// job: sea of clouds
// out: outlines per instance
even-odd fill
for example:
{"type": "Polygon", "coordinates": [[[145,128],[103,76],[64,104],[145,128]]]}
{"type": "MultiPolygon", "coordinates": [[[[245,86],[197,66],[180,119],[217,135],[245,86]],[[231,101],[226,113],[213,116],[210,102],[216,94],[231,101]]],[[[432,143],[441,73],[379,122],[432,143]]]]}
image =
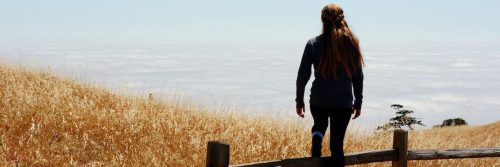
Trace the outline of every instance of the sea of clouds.
{"type": "MultiPolygon", "coordinates": [[[[103,83],[111,89],[126,90],[144,95],[174,94],[199,101],[207,105],[236,106],[244,108],[240,111],[261,113],[278,117],[284,116],[295,119],[295,82],[297,70],[305,43],[293,43],[287,44],[235,44],[228,43],[206,44],[137,44],[133,43],[115,44],[77,44],[71,43],[59,44],[7,45],[0,46],[0,59],[7,62],[44,68],[48,67],[58,73],[69,75],[77,79],[103,83]]],[[[415,111],[415,115],[430,127],[448,118],[462,117],[471,124],[485,124],[500,120],[500,49],[492,47],[454,46],[439,47],[405,46],[407,47],[367,47],[363,49],[366,63],[365,70],[363,115],[357,124],[377,125],[387,121],[394,113],[389,105],[397,103],[415,111]]],[[[305,95],[309,95],[310,82],[305,95]]]]}

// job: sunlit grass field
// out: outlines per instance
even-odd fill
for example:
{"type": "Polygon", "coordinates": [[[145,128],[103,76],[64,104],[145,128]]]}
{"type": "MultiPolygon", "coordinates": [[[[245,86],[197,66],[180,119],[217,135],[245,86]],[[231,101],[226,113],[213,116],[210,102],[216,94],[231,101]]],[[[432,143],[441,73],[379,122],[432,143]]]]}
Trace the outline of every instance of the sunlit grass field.
{"type": "MultiPolygon", "coordinates": [[[[309,156],[310,140],[309,126],[297,121],[267,117],[243,112],[214,111],[208,107],[182,102],[175,98],[157,98],[141,97],[121,92],[111,91],[97,85],[74,80],[69,77],[62,77],[50,72],[0,64],[0,166],[204,166],[207,142],[211,140],[225,141],[231,145],[231,164],[235,164],[277,159],[309,156]]],[[[409,133],[409,149],[439,149],[493,147],[500,147],[500,121],[489,125],[479,126],[465,126],[413,131],[409,133]]],[[[370,133],[350,129],[346,138],[346,153],[391,148],[392,144],[392,133],[370,133]]],[[[500,166],[500,158],[482,158],[476,159],[421,161],[411,161],[409,166],[482,166],[486,167],[500,166]]],[[[368,164],[358,166],[390,166],[388,162],[368,164]]],[[[324,146],[323,154],[328,155],[328,148],[324,146]]],[[[328,146],[326,139],[323,145],[328,146]]]]}

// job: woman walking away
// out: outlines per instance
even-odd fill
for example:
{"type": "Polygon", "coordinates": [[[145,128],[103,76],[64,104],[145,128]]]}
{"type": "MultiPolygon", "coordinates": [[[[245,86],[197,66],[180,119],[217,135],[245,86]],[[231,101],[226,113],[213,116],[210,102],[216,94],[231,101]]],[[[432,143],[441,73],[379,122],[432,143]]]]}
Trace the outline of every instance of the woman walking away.
{"type": "Polygon", "coordinates": [[[343,10],[337,4],[328,4],[322,10],[321,18],[323,25],[323,30],[320,35],[309,40],[306,45],[300,65],[296,84],[296,111],[299,116],[303,118],[305,113],[303,96],[305,87],[311,75],[311,65],[313,65],[315,79],[312,84],[310,99],[310,108],[314,123],[312,130],[312,146],[311,151],[312,157],[321,157],[322,141],[328,125],[328,118],[330,118],[330,149],[334,166],[345,166],[345,162],[343,150],[343,145],[345,133],[352,114],[354,114],[353,119],[357,118],[361,113],[363,82],[363,73],[362,68],[364,64],[359,45],[359,41],[349,28],[344,18],[343,10]]]}

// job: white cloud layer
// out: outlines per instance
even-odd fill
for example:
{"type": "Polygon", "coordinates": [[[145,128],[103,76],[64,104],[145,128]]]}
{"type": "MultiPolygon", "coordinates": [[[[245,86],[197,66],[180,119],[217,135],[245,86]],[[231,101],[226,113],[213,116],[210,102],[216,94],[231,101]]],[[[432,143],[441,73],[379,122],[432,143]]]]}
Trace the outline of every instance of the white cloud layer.
{"type": "MultiPolygon", "coordinates": [[[[262,112],[272,112],[276,115],[283,114],[294,117],[295,78],[303,47],[303,43],[287,45],[245,45],[231,44],[219,45],[215,44],[199,45],[120,45],[52,45],[46,44],[27,47],[12,46],[0,48],[0,58],[15,63],[52,67],[54,71],[75,76],[79,79],[110,83],[111,88],[118,89],[128,88],[146,94],[150,92],[182,92],[194,98],[205,99],[225,105],[237,105],[255,109],[262,112]]],[[[386,120],[393,115],[390,105],[394,103],[403,104],[416,111],[415,115],[431,126],[448,118],[461,117],[473,124],[489,123],[500,119],[500,58],[499,48],[461,47],[434,48],[414,47],[395,47],[393,48],[365,48],[365,57],[367,65],[365,69],[364,116],[359,122],[370,124],[377,124],[386,120]]],[[[308,89],[306,95],[310,94],[308,89]]]]}

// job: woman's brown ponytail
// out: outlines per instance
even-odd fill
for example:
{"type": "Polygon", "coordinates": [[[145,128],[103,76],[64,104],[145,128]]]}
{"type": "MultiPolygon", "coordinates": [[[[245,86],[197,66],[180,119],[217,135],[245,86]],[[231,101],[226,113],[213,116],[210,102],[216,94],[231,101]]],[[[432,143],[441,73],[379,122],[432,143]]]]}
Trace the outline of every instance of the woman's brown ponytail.
{"type": "Polygon", "coordinates": [[[329,4],[323,8],[321,17],[323,24],[323,32],[320,39],[322,44],[320,52],[321,52],[320,62],[317,70],[323,78],[328,78],[330,72],[335,80],[337,76],[336,73],[339,66],[344,69],[347,75],[351,78],[357,71],[361,69],[363,64],[364,64],[359,45],[359,41],[349,28],[344,18],[343,11],[337,4],[329,4]]]}

